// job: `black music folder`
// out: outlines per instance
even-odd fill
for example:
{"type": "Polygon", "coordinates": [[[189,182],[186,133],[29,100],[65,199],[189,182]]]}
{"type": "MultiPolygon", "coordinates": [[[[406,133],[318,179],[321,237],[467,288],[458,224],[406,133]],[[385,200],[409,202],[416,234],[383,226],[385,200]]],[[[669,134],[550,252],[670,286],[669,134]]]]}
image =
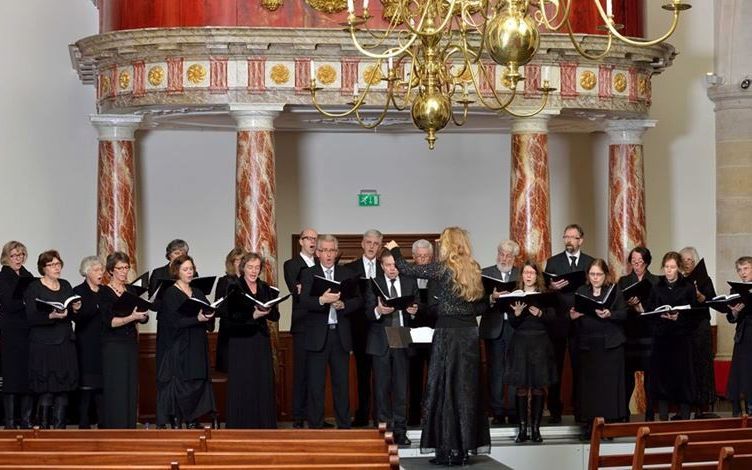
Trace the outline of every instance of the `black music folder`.
{"type": "Polygon", "coordinates": [[[135,292],[139,296],[148,290],[149,280],[149,271],[146,271],[141,275],[135,279],[135,280],[128,284],[135,292]]]}
{"type": "Polygon", "coordinates": [[[35,299],[37,308],[40,312],[50,313],[54,311],[65,311],[73,303],[82,299],[80,295],[74,295],[69,297],[62,302],[41,299],[37,298],[35,299]]]}
{"type": "Polygon", "coordinates": [[[354,278],[345,279],[341,281],[329,280],[322,276],[314,275],[310,296],[319,297],[328,289],[333,293],[341,293],[341,300],[352,298],[358,295],[358,286],[359,280],[354,278]]]}
{"type": "Polygon", "coordinates": [[[744,302],[744,301],[741,295],[737,293],[729,293],[731,294],[719,295],[705,302],[705,306],[712,308],[717,311],[723,313],[730,313],[730,307],[744,302]]]}
{"type": "Polygon", "coordinates": [[[495,306],[505,312],[513,312],[512,305],[518,302],[526,304],[523,314],[529,312],[529,307],[533,306],[541,309],[555,307],[558,301],[556,294],[551,292],[524,292],[519,289],[508,294],[504,294],[496,300],[495,306]]]}
{"type": "MultiPolygon", "coordinates": [[[[141,297],[126,291],[125,291],[112,306],[113,313],[118,317],[124,317],[130,315],[133,311],[135,309],[140,312],[145,312],[154,308],[153,304],[147,300],[141,297]]],[[[148,315],[147,318],[142,323],[148,322],[148,315]]]]}
{"type": "Polygon", "coordinates": [[[567,273],[558,275],[545,272],[543,273],[547,286],[551,286],[551,283],[566,280],[570,283],[563,288],[559,290],[559,292],[566,293],[570,293],[575,291],[586,282],[586,275],[585,271],[574,271],[567,273]]]}
{"type": "Polygon", "coordinates": [[[505,282],[500,279],[490,276],[481,274],[481,278],[485,291],[486,296],[489,296],[493,293],[494,289],[498,292],[510,292],[514,291],[516,287],[517,281],[509,281],[505,282]]]}
{"type": "Polygon", "coordinates": [[[191,317],[197,316],[201,310],[208,312],[205,316],[212,316],[220,305],[227,299],[224,297],[214,302],[206,302],[200,299],[193,297],[188,297],[181,305],[178,310],[183,315],[191,317]]]}
{"type": "Polygon", "coordinates": [[[652,285],[647,278],[643,278],[643,279],[628,286],[623,289],[622,293],[624,299],[628,301],[630,298],[637,297],[641,303],[645,303],[649,297],[650,293],[652,290],[652,285]]]}
{"type": "Polygon", "coordinates": [[[698,283],[698,284],[703,282],[709,278],[705,262],[703,257],[697,264],[691,273],[684,278],[689,281],[698,283]]]}
{"type": "Polygon", "coordinates": [[[670,313],[689,312],[693,310],[697,310],[699,309],[694,309],[689,305],[683,305],[675,306],[667,305],[663,305],[651,311],[641,313],[641,315],[652,315],[657,314],[670,313]]]}
{"type": "Polygon", "coordinates": [[[579,293],[575,293],[575,303],[574,307],[575,311],[587,315],[598,317],[596,310],[601,310],[608,309],[615,299],[616,293],[615,285],[612,284],[601,302],[590,297],[579,293]]]}
{"type": "Polygon", "coordinates": [[[375,295],[381,299],[382,305],[393,308],[397,310],[404,310],[413,305],[416,304],[415,295],[409,295],[391,298],[384,292],[381,289],[375,279],[371,279],[371,286],[375,295]]]}

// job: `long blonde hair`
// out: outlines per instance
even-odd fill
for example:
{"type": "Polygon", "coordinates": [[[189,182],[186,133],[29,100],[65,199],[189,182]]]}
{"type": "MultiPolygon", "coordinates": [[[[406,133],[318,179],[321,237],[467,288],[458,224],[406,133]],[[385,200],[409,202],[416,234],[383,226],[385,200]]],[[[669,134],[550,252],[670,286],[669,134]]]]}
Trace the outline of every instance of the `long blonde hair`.
{"type": "Polygon", "coordinates": [[[451,272],[454,281],[453,290],[457,295],[468,301],[475,301],[481,299],[485,293],[481,280],[481,272],[480,265],[473,258],[468,232],[460,227],[447,227],[442,233],[440,239],[439,259],[451,272]]]}

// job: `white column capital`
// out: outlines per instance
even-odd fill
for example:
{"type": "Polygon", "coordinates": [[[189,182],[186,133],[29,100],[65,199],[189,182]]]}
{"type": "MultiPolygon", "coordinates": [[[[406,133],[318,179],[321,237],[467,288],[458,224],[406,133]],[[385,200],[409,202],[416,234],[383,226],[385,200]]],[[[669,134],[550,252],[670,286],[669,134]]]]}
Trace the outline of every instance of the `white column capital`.
{"type": "Polygon", "coordinates": [[[229,104],[229,112],[236,124],[236,131],[274,131],[274,120],[284,108],[284,104],[279,103],[277,104],[229,104]]]}
{"type": "Polygon", "coordinates": [[[606,131],[609,136],[609,145],[623,145],[627,144],[642,145],[642,136],[646,130],[655,127],[657,120],[637,119],[624,120],[609,120],[606,126],[606,131]]]}
{"type": "Polygon", "coordinates": [[[98,133],[98,140],[103,141],[130,140],[135,140],[135,131],[138,130],[143,119],[142,115],[97,114],[96,114],[90,116],[90,123],[94,126],[98,133]]]}
{"type": "Polygon", "coordinates": [[[548,123],[552,115],[545,113],[541,113],[530,117],[513,117],[511,130],[512,134],[548,134],[548,123]]]}

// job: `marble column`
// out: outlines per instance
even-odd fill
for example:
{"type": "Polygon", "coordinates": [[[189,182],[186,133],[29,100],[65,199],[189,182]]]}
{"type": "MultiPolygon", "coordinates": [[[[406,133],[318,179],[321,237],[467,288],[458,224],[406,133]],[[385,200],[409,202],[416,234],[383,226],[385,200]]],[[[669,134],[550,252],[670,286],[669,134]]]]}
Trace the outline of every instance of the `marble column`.
{"type": "Polygon", "coordinates": [[[550,192],[548,158],[548,115],[539,115],[534,117],[514,119],[512,127],[511,179],[510,188],[510,238],[518,243],[521,249],[518,261],[532,258],[542,267],[551,253],[550,204],[550,192]]]}
{"type": "Polygon", "coordinates": [[[99,143],[98,153],[97,210],[97,256],[104,260],[107,255],[115,251],[127,252],[131,259],[131,277],[137,273],[137,257],[136,202],[135,191],[136,185],[134,143],[134,135],[142,120],[142,116],[126,115],[91,115],[90,120],[97,131],[99,143]]]}
{"type": "Polygon", "coordinates": [[[609,138],[609,203],[608,244],[608,262],[614,278],[617,279],[630,271],[625,260],[629,251],[636,246],[646,246],[646,224],[643,151],[642,136],[645,130],[655,126],[655,121],[645,120],[616,120],[608,123],[607,131],[609,138]]]}
{"type": "MultiPolygon", "coordinates": [[[[739,257],[752,255],[752,186],[752,87],[746,80],[752,79],[752,56],[749,52],[749,45],[752,40],[752,28],[748,27],[752,19],[752,2],[745,0],[720,0],[715,3],[715,49],[714,76],[708,80],[708,95],[715,105],[715,157],[716,259],[715,286],[719,293],[728,293],[727,280],[738,280],[734,263],[739,257]]],[[[733,349],[734,325],[719,319],[717,333],[718,343],[716,359],[722,362],[730,361],[733,349]]]]}

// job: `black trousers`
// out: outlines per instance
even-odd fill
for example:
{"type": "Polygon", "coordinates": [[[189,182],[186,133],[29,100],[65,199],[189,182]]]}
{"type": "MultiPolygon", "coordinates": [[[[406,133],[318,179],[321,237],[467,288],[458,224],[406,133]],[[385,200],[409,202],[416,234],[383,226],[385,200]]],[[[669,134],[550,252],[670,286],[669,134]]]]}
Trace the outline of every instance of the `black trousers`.
{"type": "Polygon", "coordinates": [[[302,332],[295,332],[292,334],[293,342],[293,420],[304,420],[306,417],[307,386],[306,367],[306,362],[307,352],[305,348],[305,334],[302,332]]]}
{"type": "Polygon", "coordinates": [[[409,416],[408,421],[410,425],[420,425],[421,421],[424,386],[424,376],[430,362],[431,350],[430,346],[422,345],[412,345],[413,353],[409,358],[409,416]]]}
{"type": "Polygon", "coordinates": [[[137,416],[138,384],[138,345],[135,339],[123,341],[106,341],[102,342],[103,358],[103,415],[98,427],[109,429],[130,428],[136,428],[137,416]]]}
{"type": "Polygon", "coordinates": [[[307,351],[307,372],[308,394],[307,408],[309,428],[319,428],[323,427],[324,413],[326,367],[329,366],[332,385],[332,395],[336,420],[338,428],[350,428],[349,387],[349,352],[343,348],[337,329],[329,329],[327,335],[323,349],[319,351],[307,351]]]}
{"type": "Polygon", "coordinates": [[[558,381],[549,385],[547,400],[547,405],[549,412],[552,416],[561,416],[563,409],[563,404],[561,398],[561,385],[562,375],[567,346],[567,337],[550,337],[551,341],[553,345],[558,381]]]}
{"type": "Polygon", "coordinates": [[[377,421],[388,423],[395,435],[404,435],[407,429],[407,389],[409,365],[407,349],[388,349],[384,355],[380,356],[375,355],[371,356],[373,362],[374,384],[377,421]]]}
{"type": "MultiPolygon", "coordinates": [[[[511,326],[506,324],[503,332],[498,338],[485,340],[488,371],[489,395],[489,403],[494,416],[503,417],[508,416],[514,418],[517,414],[514,400],[509,399],[509,406],[505,406],[504,396],[505,386],[503,378],[506,360],[506,355],[508,346],[511,339],[511,326]]],[[[510,393],[511,397],[515,393],[510,393]]]]}
{"type": "Polygon", "coordinates": [[[370,420],[371,402],[372,363],[370,356],[365,351],[365,341],[359,346],[355,344],[358,340],[353,336],[353,346],[356,365],[358,405],[355,415],[355,419],[364,422],[370,420]]]}

